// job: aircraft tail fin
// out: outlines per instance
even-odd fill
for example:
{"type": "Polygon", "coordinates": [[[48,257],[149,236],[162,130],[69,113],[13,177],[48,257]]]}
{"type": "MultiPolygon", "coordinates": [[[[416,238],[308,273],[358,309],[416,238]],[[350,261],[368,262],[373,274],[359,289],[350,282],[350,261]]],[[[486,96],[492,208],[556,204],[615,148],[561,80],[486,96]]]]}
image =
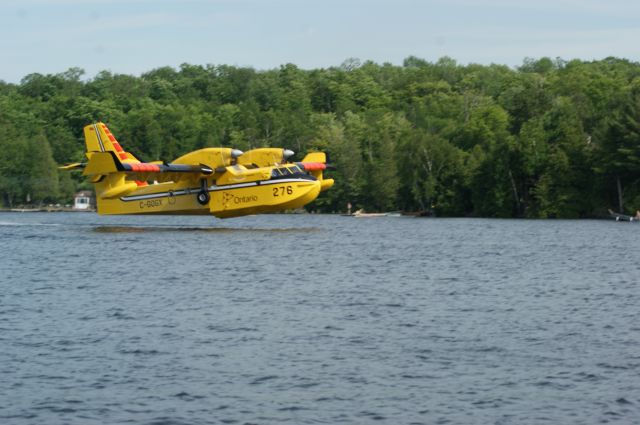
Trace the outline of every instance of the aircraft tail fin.
{"type": "Polygon", "coordinates": [[[87,155],[90,159],[92,153],[99,152],[114,152],[117,158],[121,162],[140,162],[135,156],[130,153],[125,151],[105,124],[101,122],[88,125],[84,127],[84,132],[87,155]]]}
{"type": "Polygon", "coordinates": [[[148,185],[143,181],[130,181],[123,171],[127,164],[136,164],[141,162],[135,156],[124,150],[115,137],[104,123],[98,122],[84,127],[84,133],[88,162],[84,168],[84,174],[92,176],[92,182],[94,183],[98,201],[98,211],[100,211],[100,204],[102,199],[114,198],[130,192],[138,187],[148,185]]]}

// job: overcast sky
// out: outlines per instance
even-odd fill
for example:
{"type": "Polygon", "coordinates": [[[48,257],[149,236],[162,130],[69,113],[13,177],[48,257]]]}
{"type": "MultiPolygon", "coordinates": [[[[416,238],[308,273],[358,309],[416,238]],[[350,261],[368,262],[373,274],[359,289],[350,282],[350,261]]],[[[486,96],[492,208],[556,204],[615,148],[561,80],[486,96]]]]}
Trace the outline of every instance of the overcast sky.
{"type": "Polygon", "coordinates": [[[85,78],[93,78],[100,70],[137,75],[161,66],[178,67],[181,63],[200,64],[224,64],[269,69],[291,62],[305,69],[338,66],[347,58],[399,64],[410,55],[432,61],[446,55],[464,64],[468,63],[520,65],[525,57],[577,58],[587,60],[615,56],[640,61],[640,2],[632,0],[511,0],[219,0],[3,0],[0,4],[0,80],[16,83],[30,73],[60,73],[71,67],[80,67],[86,71],[85,78]]]}

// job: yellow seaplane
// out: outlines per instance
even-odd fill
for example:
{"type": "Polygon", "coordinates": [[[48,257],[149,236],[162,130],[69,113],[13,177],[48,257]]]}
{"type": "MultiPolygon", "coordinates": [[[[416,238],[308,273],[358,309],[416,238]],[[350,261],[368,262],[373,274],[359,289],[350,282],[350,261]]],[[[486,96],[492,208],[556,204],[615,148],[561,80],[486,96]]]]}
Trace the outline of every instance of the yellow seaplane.
{"type": "Polygon", "coordinates": [[[104,123],[99,122],[84,127],[87,162],[67,165],[62,169],[82,169],[84,175],[89,177],[95,188],[98,214],[209,214],[223,218],[300,208],[316,199],[320,192],[330,188],[335,181],[322,177],[327,167],[326,155],[321,152],[310,153],[300,162],[288,162],[294,152],[280,148],[260,148],[245,152],[230,148],[206,148],[194,151],[180,157],[169,163],[158,161],[145,163],[129,152],[125,151],[104,123]]]}

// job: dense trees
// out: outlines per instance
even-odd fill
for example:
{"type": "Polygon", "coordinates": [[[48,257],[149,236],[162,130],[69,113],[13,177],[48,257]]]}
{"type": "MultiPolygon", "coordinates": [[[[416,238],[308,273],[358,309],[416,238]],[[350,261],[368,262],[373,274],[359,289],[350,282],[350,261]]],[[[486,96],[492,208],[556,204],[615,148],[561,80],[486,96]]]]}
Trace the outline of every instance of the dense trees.
{"type": "Polygon", "coordinates": [[[306,71],[289,63],[269,72],[223,65],[165,67],[152,70],[138,77],[101,72],[91,80],[82,80],[84,72],[76,67],[58,75],[29,74],[18,84],[0,83],[0,196],[5,207],[28,203],[68,202],[73,191],[86,185],[78,175],[58,172],[56,164],[83,160],[82,126],[97,120],[105,121],[126,147],[146,160],[169,160],[191,150],[207,146],[233,146],[245,150],[260,146],[284,146],[302,154],[315,148],[326,151],[337,168],[333,173],[337,184],[310,208],[322,211],[345,210],[347,202],[369,210],[434,210],[438,215],[502,217],[583,217],[597,215],[609,208],[633,212],[640,207],[640,65],[623,59],[609,58],[595,62],[529,59],[516,69],[498,65],[460,65],[447,56],[433,63],[411,56],[400,66],[348,59],[339,67],[306,71]]]}

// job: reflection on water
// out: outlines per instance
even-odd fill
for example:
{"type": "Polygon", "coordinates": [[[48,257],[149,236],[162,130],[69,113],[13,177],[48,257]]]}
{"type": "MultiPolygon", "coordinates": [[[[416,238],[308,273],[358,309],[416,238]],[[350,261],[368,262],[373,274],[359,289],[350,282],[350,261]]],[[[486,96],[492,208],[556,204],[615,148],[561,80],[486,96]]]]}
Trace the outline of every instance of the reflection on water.
{"type": "Polygon", "coordinates": [[[187,227],[183,226],[179,227],[169,226],[165,227],[155,226],[98,226],[93,228],[93,231],[100,233],[133,233],[156,232],[195,232],[218,233],[254,233],[258,232],[265,233],[297,233],[318,232],[322,229],[312,227],[298,228],[242,228],[220,227],[187,227]]]}

